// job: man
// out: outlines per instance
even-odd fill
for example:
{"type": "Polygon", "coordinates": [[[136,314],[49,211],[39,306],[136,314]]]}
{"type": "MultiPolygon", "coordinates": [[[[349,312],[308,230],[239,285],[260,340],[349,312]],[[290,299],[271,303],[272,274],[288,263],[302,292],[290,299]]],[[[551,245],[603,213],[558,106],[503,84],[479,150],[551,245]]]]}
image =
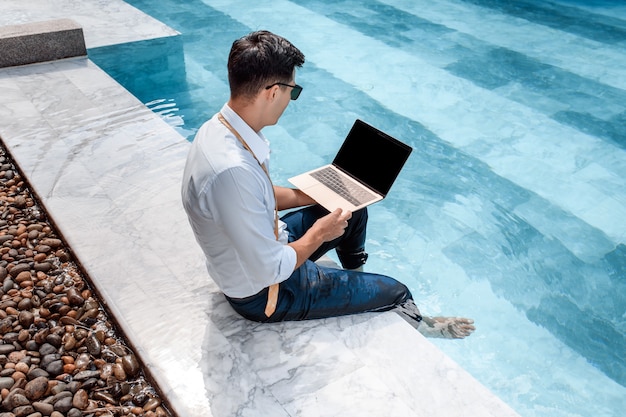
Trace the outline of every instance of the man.
{"type": "Polygon", "coordinates": [[[228,61],[228,75],[231,95],[229,100],[216,115],[200,128],[191,147],[186,164],[182,188],[182,200],[197,241],[206,255],[208,271],[234,309],[245,318],[261,322],[313,319],[349,314],[397,309],[403,317],[426,335],[442,337],[460,338],[469,335],[474,329],[471,320],[460,318],[422,318],[407,287],[393,278],[360,271],[367,258],[364,248],[367,220],[367,209],[352,213],[340,210],[329,213],[301,191],[272,185],[268,171],[269,145],[261,132],[264,127],[276,124],[289,102],[298,98],[303,88],[295,83],[295,69],[304,63],[304,55],[286,39],[266,31],[257,31],[233,42],[228,61]],[[335,249],[344,269],[327,268],[313,262],[331,249],[335,249]],[[299,208],[278,219],[278,210],[299,208]]]}

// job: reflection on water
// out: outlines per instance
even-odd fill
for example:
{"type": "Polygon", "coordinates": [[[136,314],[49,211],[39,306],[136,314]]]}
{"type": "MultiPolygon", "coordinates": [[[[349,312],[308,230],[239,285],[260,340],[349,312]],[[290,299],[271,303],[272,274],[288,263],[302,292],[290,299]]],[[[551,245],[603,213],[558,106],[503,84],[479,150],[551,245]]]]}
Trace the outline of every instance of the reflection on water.
{"type": "Polygon", "coordinates": [[[138,42],[95,48],[88,50],[89,58],[105,70],[114,78],[148,107],[159,114],[185,137],[192,137],[196,129],[187,127],[196,125],[192,119],[188,124],[185,120],[193,113],[186,107],[185,112],[181,112],[180,104],[188,106],[192,103],[189,92],[191,88],[187,80],[183,41],[180,36],[174,36],[138,42]]]}

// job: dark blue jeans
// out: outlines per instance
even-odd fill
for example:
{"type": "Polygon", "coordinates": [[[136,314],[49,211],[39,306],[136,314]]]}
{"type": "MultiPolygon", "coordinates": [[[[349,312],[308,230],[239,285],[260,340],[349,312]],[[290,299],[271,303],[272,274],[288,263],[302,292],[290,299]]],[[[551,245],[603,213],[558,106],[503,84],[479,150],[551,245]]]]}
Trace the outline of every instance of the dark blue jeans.
{"type": "MultiPolygon", "coordinates": [[[[268,288],[252,296],[241,299],[226,298],[235,310],[245,318],[260,322],[270,322],[313,319],[360,313],[390,310],[412,299],[411,293],[405,285],[390,277],[377,274],[318,266],[314,261],[330,250],[335,249],[343,267],[352,269],[361,266],[367,258],[364,249],[367,221],[367,210],[363,209],[353,213],[345,233],[339,238],[324,244],[300,267],[286,280],[280,284],[277,307],[275,313],[269,318],[265,316],[264,311],[267,300],[268,288]]],[[[329,212],[319,206],[312,206],[286,214],[282,219],[287,225],[291,241],[298,239],[311,227],[316,220],[329,212]]]]}

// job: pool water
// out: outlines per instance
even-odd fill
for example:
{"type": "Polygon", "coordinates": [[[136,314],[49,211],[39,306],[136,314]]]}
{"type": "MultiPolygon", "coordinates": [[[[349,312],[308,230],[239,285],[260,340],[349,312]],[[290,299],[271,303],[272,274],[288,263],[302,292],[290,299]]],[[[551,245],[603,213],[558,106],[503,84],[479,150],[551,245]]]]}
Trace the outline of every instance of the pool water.
{"type": "Polygon", "coordinates": [[[458,0],[397,0],[371,1],[300,0],[253,3],[234,0],[174,1],[131,0],[127,2],[179,31],[181,36],[89,50],[89,57],[190,140],[200,125],[222,107],[228,96],[226,58],[233,40],[253,30],[268,29],[289,38],[308,58],[296,79],[305,89],[297,101],[291,103],[278,125],[264,130],[272,145],[272,176],[276,184],[286,185],[288,176],[330,161],[356,117],[363,119],[411,145],[415,149],[387,199],[371,207],[367,270],[389,274],[408,284],[424,313],[468,315],[476,320],[478,331],[465,341],[434,341],[438,346],[523,416],[617,416],[626,408],[626,56],[626,6],[622,1],[458,0]]]}

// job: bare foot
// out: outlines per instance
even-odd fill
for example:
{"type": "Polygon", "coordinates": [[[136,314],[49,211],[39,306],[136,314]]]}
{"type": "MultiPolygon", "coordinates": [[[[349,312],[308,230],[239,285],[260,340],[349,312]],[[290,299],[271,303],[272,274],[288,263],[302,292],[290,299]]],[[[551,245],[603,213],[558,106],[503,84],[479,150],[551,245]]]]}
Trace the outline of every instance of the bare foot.
{"type": "Polygon", "coordinates": [[[474,322],[472,319],[457,317],[428,317],[424,316],[418,328],[419,331],[426,337],[440,338],[457,339],[464,338],[470,335],[475,329],[474,322]]]}

